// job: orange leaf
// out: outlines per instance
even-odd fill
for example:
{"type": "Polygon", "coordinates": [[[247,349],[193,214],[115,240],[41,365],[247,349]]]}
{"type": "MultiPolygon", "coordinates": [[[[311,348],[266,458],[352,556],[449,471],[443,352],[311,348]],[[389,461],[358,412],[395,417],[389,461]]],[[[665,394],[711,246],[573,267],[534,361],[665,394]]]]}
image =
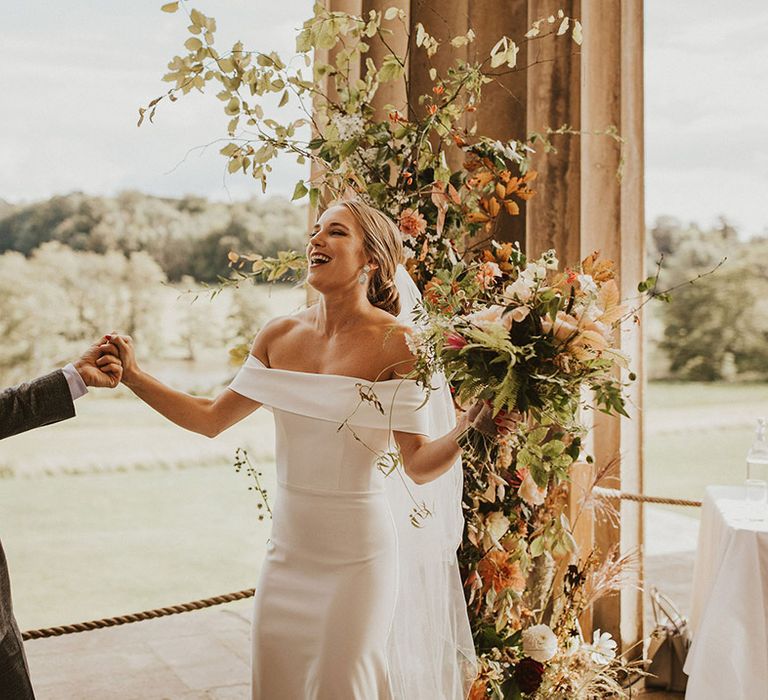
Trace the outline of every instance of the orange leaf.
{"type": "Polygon", "coordinates": [[[505,196],[509,196],[515,192],[516,192],[519,186],[520,182],[519,178],[513,177],[507,183],[505,192],[505,196]]]}
{"type": "Polygon", "coordinates": [[[520,210],[518,204],[512,200],[506,200],[504,203],[506,211],[510,215],[514,216],[519,214],[520,210]]]}

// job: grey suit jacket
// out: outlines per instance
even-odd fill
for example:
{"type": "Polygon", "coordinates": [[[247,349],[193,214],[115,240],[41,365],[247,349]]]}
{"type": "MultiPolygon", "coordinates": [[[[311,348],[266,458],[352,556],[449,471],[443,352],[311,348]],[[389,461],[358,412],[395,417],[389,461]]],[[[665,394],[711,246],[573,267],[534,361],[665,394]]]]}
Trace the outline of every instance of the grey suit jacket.
{"type": "MultiPolygon", "coordinates": [[[[4,438],[21,432],[69,418],[75,415],[74,405],[67,381],[62,371],[58,370],[35,380],[0,392],[0,438],[4,438]]],[[[0,698],[12,698],[16,700],[33,700],[34,696],[20,634],[13,614],[9,574],[4,552],[0,542],[0,698]]]]}
{"type": "Polygon", "coordinates": [[[65,376],[60,369],[47,375],[0,392],[0,439],[38,427],[73,417],[75,413],[74,405],[65,376]]]}

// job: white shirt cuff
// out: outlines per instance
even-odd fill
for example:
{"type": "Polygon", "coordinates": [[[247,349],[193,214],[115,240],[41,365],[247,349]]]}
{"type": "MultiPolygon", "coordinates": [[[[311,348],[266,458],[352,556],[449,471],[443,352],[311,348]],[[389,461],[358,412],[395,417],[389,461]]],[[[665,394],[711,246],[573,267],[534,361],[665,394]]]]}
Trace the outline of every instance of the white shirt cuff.
{"type": "Polygon", "coordinates": [[[67,381],[73,401],[86,394],[88,390],[86,385],[72,363],[68,363],[62,370],[67,381]]]}

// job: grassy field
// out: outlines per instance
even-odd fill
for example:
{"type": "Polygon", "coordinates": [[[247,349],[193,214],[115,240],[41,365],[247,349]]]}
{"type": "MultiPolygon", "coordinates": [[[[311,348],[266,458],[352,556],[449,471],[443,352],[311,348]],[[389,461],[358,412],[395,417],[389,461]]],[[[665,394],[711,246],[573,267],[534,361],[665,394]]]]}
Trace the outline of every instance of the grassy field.
{"type": "Polygon", "coordinates": [[[648,494],[700,499],[707,484],[738,484],[744,481],[746,468],[745,457],[754,437],[755,422],[758,417],[768,415],[768,384],[701,384],[651,383],[646,396],[645,489],[648,494]]]}
{"type": "MultiPolygon", "coordinates": [[[[272,415],[263,409],[212,441],[180,430],[127,394],[92,393],[77,402],[78,418],[0,442],[0,533],[10,563],[18,620],[24,629],[128,612],[246,588],[255,584],[270,521],[258,521],[257,496],[248,489],[248,479],[232,469],[234,449],[243,445],[261,464],[268,489],[274,482],[272,415]]],[[[708,483],[738,483],[744,478],[744,456],[751,442],[754,418],[768,413],[768,387],[761,385],[706,385],[650,384],[646,400],[646,493],[699,498],[708,483]]],[[[210,382],[222,381],[233,372],[221,355],[216,362],[207,361],[210,382]]],[[[181,372],[168,366],[168,377],[181,372]]]]}

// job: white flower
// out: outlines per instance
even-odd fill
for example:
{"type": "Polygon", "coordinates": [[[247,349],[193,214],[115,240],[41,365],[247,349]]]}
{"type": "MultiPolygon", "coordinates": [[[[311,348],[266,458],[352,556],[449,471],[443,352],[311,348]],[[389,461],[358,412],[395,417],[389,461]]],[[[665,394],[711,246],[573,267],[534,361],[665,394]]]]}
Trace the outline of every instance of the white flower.
{"type": "Polygon", "coordinates": [[[540,264],[544,265],[545,268],[549,270],[558,270],[559,262],[556,255],[556,251],[553,249],[549,249],[542,254],[539,260],[540,264]]]}
{"type": "Polygon", "coordinates": [[[542,505],[546,498],[547,492],[547,488],[538,486],[527,468],[518,470],[520,472],[525,472],[521,483],[518,490],[518,493],[521,499],[530,505],[542,505]]]}
{"type": "Polygon", "coordinates": [[[586,294],[590,295],[597,296],[598,290],[596,283],[590,275],[582,274],[577,275],[581,290],[586,294]]]}
{"type": "Polygon", "coordinates": [[[594,631],[593,640],[592,645],[585,645],[584,649],[590,652],[590,657],[594,663],[603,665],[607,664],[615,658],[617,644],[609,632],[602,632],[598,629],[594,631]]]}
{"type": "Polygon", "coordinates": [[[412,354],[419,356],[423,354],[426,347],[426,342],[423,334],[415,332],[405,333],[405,338],[406,344],[412,354]]]}
{"type": "Polygon", "coordinates": [[[524,274],[531,275],[535,280],[539,281],[545,279],[547,271],[547,267],[546,266],[535,261],[527,264],[524,274]]]}
{"type": "Polygon", "coordinates": [[[581,647],[581,639],[577,636],[571,636],[568,640],[566,648],[563,653],[567,656],[571,656],[577,653],[581,647]]]}
{"type": "Polygon", "coordinates": [[[524,303],[528,301],[532,294],[532,287],[535,281],[521,273],[515,281],[505,287],[503,294],[504,300],[512,301],[516,299],[524,303]]]}
{"type": "Polygon", "coordinates": [[[507,533],[510,525],[510,521],[504,514],[499,511],[494,511],[485,519],[486,536],[490,539],[490,543],[485,544],[499,546],[499,540],[507,533]]]}
{"type": "Polygon", "coordinates": [[[526,629],[522,633],[523,653],[534,660],[543,663],[553,658],[558,650],[558,645],[557,638],[549,627],[543,624],[539,624],[526,629]]]}
{"type": "Polygon", "coordinates": [[[336,113],[331,118],[331,124],[336,127],[339,135],[339,140],[346,141],[353,137],[362,133],[364,126],[364,119],[358,114],[352,115],[336,113]]]}
{"type": "Polygon", "coordinates": [[[493,305],[467,315],[466,319],[483,330],[490,331],[493,326],[500,326],[502,322],[502,313],[505,307],[498,305],[493,305]]]}

